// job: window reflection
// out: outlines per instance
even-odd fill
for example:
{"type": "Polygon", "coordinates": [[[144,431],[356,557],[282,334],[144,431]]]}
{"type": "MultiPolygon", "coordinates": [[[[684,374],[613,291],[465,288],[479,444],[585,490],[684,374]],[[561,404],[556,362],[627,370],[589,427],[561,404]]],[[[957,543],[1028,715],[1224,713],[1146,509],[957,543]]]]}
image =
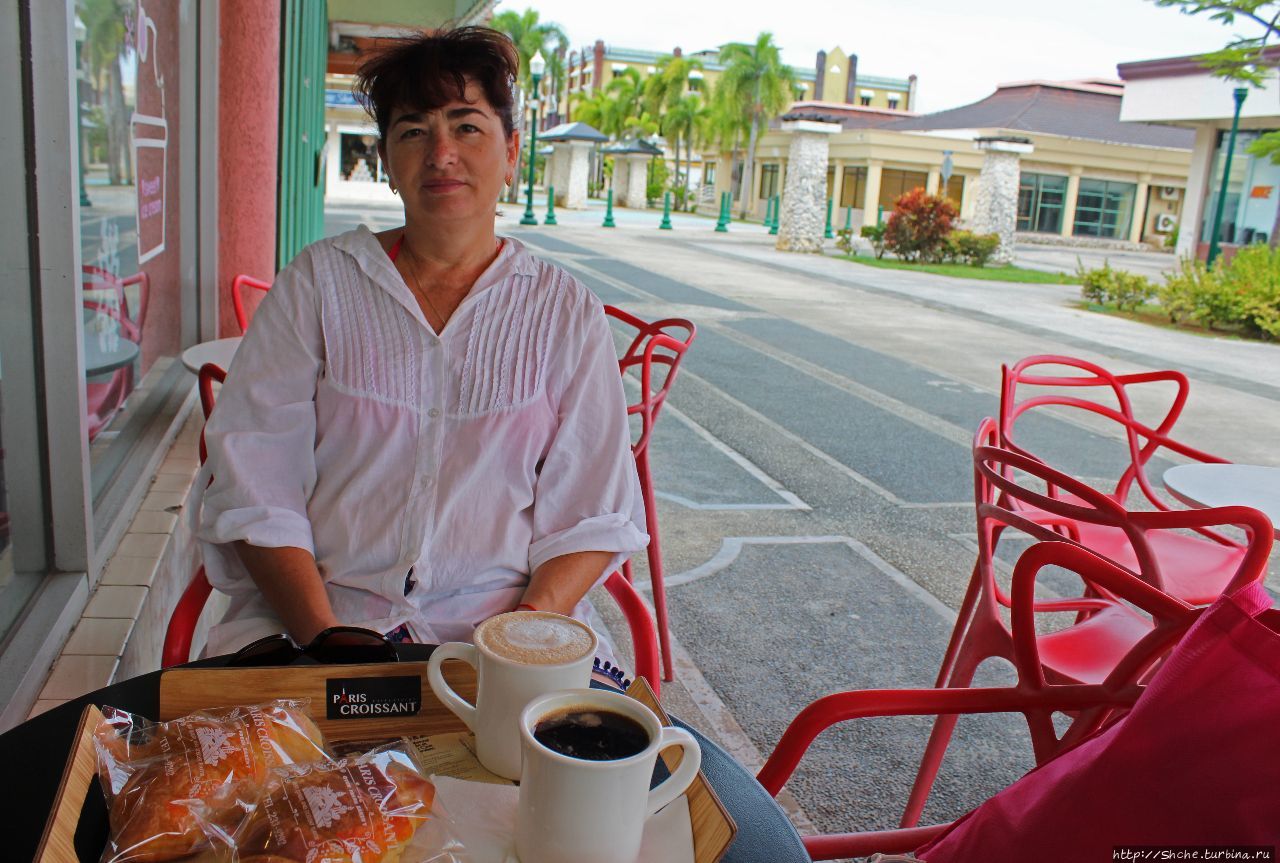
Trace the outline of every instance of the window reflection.
{"type": "Polygon", "coordinates": [[[108,479],[99,473],[120,466],[120,448],[130,446],[138,425],[147,420],[147,395],[171,374],[180,343],[180,276],[178,190],[180,159],[175,135],[180,122],[178,37],[180,4],[151,0],[76,0],[78,77],[77,88],[82,182],[81,223],[83,346],[88,438],[95,490],[108,479]]]}

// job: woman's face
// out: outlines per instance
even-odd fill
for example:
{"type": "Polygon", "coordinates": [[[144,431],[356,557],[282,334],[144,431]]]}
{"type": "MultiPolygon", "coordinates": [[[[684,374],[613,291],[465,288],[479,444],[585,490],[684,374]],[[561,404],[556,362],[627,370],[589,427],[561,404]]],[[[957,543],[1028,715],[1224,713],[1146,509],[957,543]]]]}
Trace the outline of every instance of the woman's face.
{"type": "Polygon", "coordinates": [[[519,148],[519,135],[506,136],[500,117],[477,84],[469,79],[463,97],[434,110],[421,112],[399,106],[394,109],[385,139],[380,146],[393,187],[399,191],[409,216],[425,221],[474,221],[492,223],[498,198],[513,173],[519,148]]]}

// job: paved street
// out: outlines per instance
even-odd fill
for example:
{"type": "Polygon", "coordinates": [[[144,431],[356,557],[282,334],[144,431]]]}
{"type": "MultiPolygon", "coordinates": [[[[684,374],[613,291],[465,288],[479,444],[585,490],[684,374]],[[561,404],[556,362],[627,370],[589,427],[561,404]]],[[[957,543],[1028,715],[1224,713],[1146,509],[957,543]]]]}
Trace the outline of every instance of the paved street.
{"type": "MultiPolygon", "coordinates": [[[[570,213],[558,227],[519,228],[520,209],[507,206],[497,228],[572,271],[604,299],[644,317],[683,316],[696,322],[698,334],[652,444],[679,681],[663,690],[669,709],[704,730],[751,767],[772,749],[787,721],[814,697],[845,688],[931,686],[972,566],[974,541],[969,443],[979,419],[995,412],[1000,364],[1039,352],[1082,356],[1118,370],[1179,367],[1194,381],[1178,437],[1235,461],[1280,465],[1280,346],[1204,338],[1089,313],[1074,307],[1079,288],[960,280],[860,266],[829,257],[779,254],[759,226],[737,226],[717,235],[706,218],[682,216],[672,232],[659,232],[652,213],[627,213],[612,231],[570,213]]],[[[892,827],[927,732],[927,722],[876,719],[821,736],[789,788],[796,820],[825,831],[892,827]]],[[[1007,784],[1029,766],[1025,728],[1004,721],[964,720],[927,817],[950,818],[1007,784]]],[[[1047,418],[1027,430],[1037,451],[1085,478],[1113,476],[1124,456],[1121,442],[1104,426],[1047,418]]],[[[331,234],[362,220],[376,229],[399,224],[396,211],[346,206],[328,210],[331,234]]],[[[990,683],[1011,678],[994,662],[982,674],[990,683]]],[[[614,632],[622,631],[605,601],[598,604],[614,632]]],[[[648,582],[642,563],[636,583],[648,582]]]]}

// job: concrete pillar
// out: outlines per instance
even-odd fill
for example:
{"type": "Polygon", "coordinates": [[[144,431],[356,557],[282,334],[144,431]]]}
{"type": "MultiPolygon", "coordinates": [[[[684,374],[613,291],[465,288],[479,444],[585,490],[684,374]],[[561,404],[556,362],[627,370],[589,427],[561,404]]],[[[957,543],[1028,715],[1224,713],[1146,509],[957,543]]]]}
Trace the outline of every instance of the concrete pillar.
{"type": "Polygon", "coordinates": [[[221,337],[240,335],[231,300],[231,282],[241,272],[262,279],[273,279],[276,269],[278,161],[281,4],[244,0],[222,0],[219,13],[217,154],[218,172],[218,332],[221,337]]]}
{"type": "Polygon", "coordinates": [[[1071,168],[1068,179],[1068,183],[1064,201],[1062,224],[1060,228],[1060,235],[1066,237],[1073,236],[1075,211],[1077,205],[1082,168],[1076,166],[1071,168]]]}
{"type": "Polygon", "coordinates": [[[569,167],[571,159],[570,148],[568,142],[560,142],[553,145],[553,152],[549,159],[549,181],[554,190],[556,206],[566,206],[568,194],[569,167]]]}
{"type": "Polygon", "coordinates": [[[330,193],[337,188],[338,183],[342,181],[341,172],[340,140],[341,136],[336,123],[328,123],[326,127],[326,154],[325,158],[326,166],[326,190],[330,193]]]}
{"type": "Polygon", "coordinates": [[[831,136],[841,131],[841,124],[806,120],[783,121],[781,129],[792,135],[788,159],[788,167],[782,195],[778,236],[776,247],[779,251],[821,252],[826,218],[828,153],[831,136]]]}
{"type": "Polygon", "coordinates": [[[1131,224],[1128,239],[1132,242],[1140,244],[1145,227],[1151,178],[1151,174],[1141,174],[1137,186],[1131,224]]]}
{"type": "Polygon", "coordinates": [[[587,141],[565,141],[556,145],[556,154],[558,161],[558,169],[556,175],[556,206],[560,206],[567,210],[586,210],[586,185],[591,173],[591,143],[587,141]]]}
{"type": "Polygon", "coordinates": [[[614,206],[622,206],[622,202],[628,194],[630,174],[630,163],[624,155],[614,154],[610,156],[613,165],[610,184],[609,188],[613,191],[614,206]]]}
{"type": "Polygon", "coordinates": [[[878,160],[869,160],[863,204],[863,225],[875,225],[877,222],[883,163],[878,160]]]}
{"type": "Polygon", "coordinates": [[[935,196],[939,194],[941,179],[941,172],[937,169],[930,169],[927,174],[926,187],[926,192],[928,195],[935,196]]]}
{"type": "Polygon", "coordinates": [[[994,233],[1000,237],[1000,245],[992,259],[996,264],[1012,263],[1014,238],[1016,229],[1018,194],[1020,179],[1020,156],[1033,152],[1033,147],[1028,139],[1015,137],[990,137],[975,139],[975,147],[985,154],[979,179],[973,224],[974,232],[980,234],[994,233]]]}
{"type": "Polygon", "coordinates": [[[628,154],[620,160],[615,160],[615,172],[618,161],[625,161],[628,166],[628,183],[625,194],[620,202],[615,192],[615,204],[634,209],[645,209],[647,205],[648,164],[651,157],[645,154],[628,154]]]}
{"type": "Polygon", "coordinates": [[[1205,206],[1210,185],[1217,130],[1212,123],[1197,125],[1186,189],[1182,202],[1176,253],[1181,258],[1194,258],[1205,217],[1205,206]]]}

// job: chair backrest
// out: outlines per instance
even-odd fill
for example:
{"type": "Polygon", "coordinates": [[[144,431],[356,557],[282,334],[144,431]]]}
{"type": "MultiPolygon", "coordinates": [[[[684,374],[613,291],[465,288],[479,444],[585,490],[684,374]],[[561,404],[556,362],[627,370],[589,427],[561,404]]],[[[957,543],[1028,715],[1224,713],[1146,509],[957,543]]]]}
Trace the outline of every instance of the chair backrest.
{"type": "Polygon", "coordinates": [[[232,284],[232,300],[234,313],[238,324],[243,332],[247,331],[251,316],[250,310],[246,306],[244,291],[251,290],[263,293],[268,292],[271,287],[270,283],[242,274],[235,277],[232,284]]]}
{"type": "Polygon", "coordinates": [[[638,401],[628,406],[628,415],[640,416],[641,427],[632,445],[633,454],[638,457],[646,453],[654,425],[674,381],[681,361],[696,336],[696,329],[693,323],[685,319],[670,318],[649,322],[613,306],[605,305],[605,315],[633,329],[630,342],[619,358],[619,372],[625,375],[630,369],[639,368],[640,396],[638,401]]]}
{"type": "MultiPolygon", "coordinates": [[[[224,383],[226,376],[226,371],[214,363],[205,363],[198,372],[198,390],[203,414],[206,424],[214,408],[215,398],[213,390],[214,383],[224,383]]],[[[207,452],[204,435],[204,429],[202,425],[199,441],[199,456],[201,465],[207,460],[207,452]]]]}
{"type": "Polygon", "coordinates": [[[1189,380],[1175,369],[1128,374],[1115,374],[1093,362],[1061,355],[1034,355],[1002,368],[999,425],[1001,443],[1009,449],[1030,455],[1030,449],[1017,442],[1018,419],[1028,412],[1048,406],[1081,411],[1116,422],[1123,432],[1129,460],[1109,494],[1124,505],[1135,482],[1154,507],[1166,510],[1170,508],[1151,483],[1146,471],[1147,465],[1161,448],[1204,462],[1225,462],[1223,458],[1201,451],[1173,439],[1170,435],[1185,406],[1189,392],[1189,380]],[[1150,384],[1173,386],[1173,395],[1163,416],[1154,427],[1138,420],[1129,389],[1150,384]]]}
{"type": "Polygon", "coordinates": [[[1004,528],[1012,527],[1040,540],[1072,542],[1071,527],[1080,522],[1118,529],[1127,537],[1139,565],[1135,574],[1159,590],[1166,589],[1160,562],[1146,538],[1149,531],[1197,529],[1232,526],[1246,531],[1245,552],[1231,584],[1236,585],[1263,577],[1273,538],[1273,527],[1267,515],[1248,507],[1236,506],[1174,511],[1130,511],[1109,496],[1027,454],[1000,445],[996,439],[995,421],[989,418],[980,423],[973,450],[980,565],[994,554],[995,539],[1004,528]],[[1032,487],[1039,482],[1044,492],[1032,487]],[[1069,497],[1059,496],[1058,491],[1066,492],[1069,497]]]}
{"type": "Polygon", "coordinates": [[[121,280],[105,269],[92,265],[86,265],[81,268],[85,276],[84,291],[88,294],[83,303],[85,307],[95,311],[101,311],[121,323],[127,337],[136,342],[140,341],[149,306],[150,282],[148,274],[141,271],[121,280]],[[130,305],[127,288],[137,286],[137,305],[130,305]],[[104,302],[103,293],[110,294],[113,302],[104,302]]]}

